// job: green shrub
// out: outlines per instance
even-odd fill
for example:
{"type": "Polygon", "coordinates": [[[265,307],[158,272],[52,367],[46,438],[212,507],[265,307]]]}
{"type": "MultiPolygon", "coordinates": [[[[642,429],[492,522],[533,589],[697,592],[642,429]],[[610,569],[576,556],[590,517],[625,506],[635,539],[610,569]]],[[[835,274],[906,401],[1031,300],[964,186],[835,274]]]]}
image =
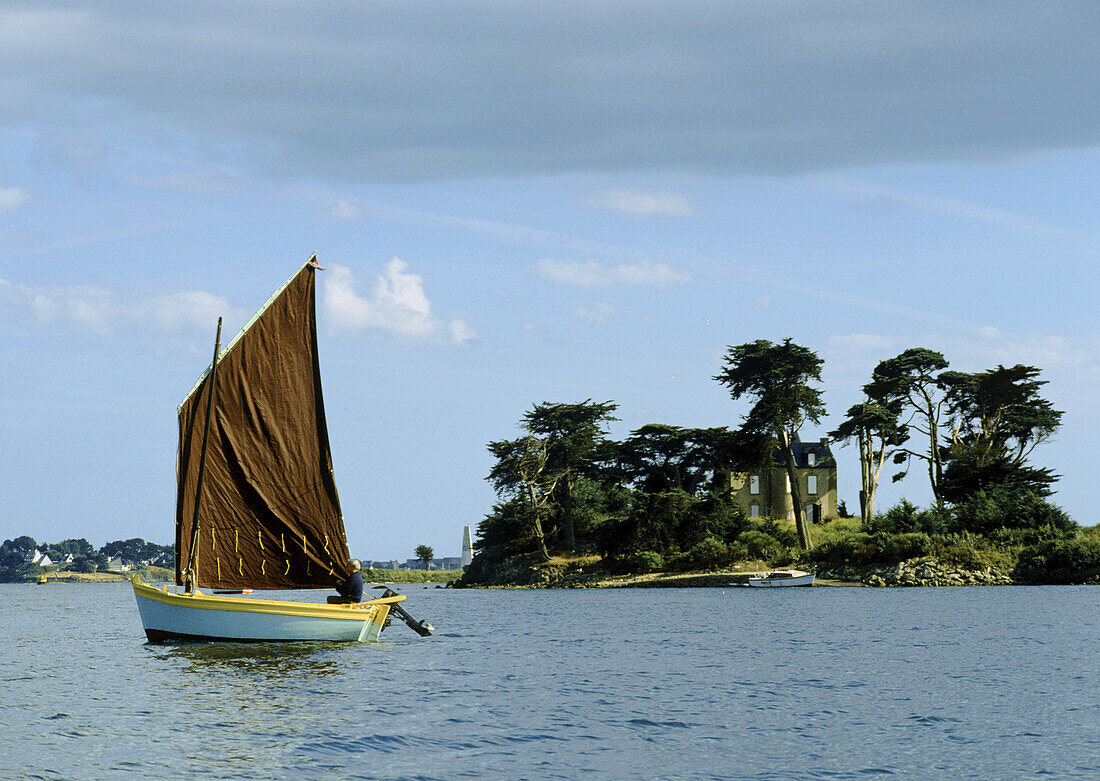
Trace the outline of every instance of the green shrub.
{"type": "Polygon", "coordinates": [[[1026,491],[1009,491],[1004,489],[988,491],[980,490],[952,508],[950,524],[953,531],[992,534],[1001,529],[1049,529],[1048,534],[1072,535],[1076,533],[1077,526],[1062,509],[1036,494],[1026,491]]]}
{"type": "Polygon", "coordinates": [[[775,518],[766,518],[760,524],[760,529],[765,533],[773,538],[785,548],[789,548],[798,545],[798,537],[793,525],[781,525],[775,518]]]}
{"type": "Polygon", "coordinates": [[[662,570],[665,565],[665,560],[660,554],[654,551],[645,550],[637,553],[628,560],[628,569],[632,572],[647,573],[662,570]]]}
{"type": "Polygon", "coordinates": [[[780,555],[788,547],[771,535],[759,529],[749,529],[738,535],[734,543],[746,551],[749,558],[760,559],[769,559],[780,555]]]}
{"type": "Polygon", "coordinates": [[[814,548],[809,555],[810,560],[838,565],[862,567],[872,565],[891,564],[910,559],[928,555],[934,550],[933,538],[923,533],[910,533],[894,534],[879,532],[874,534],[856,533],[844,538],[828,541],[814,548]]]}
{"type": "Polygon", "coordinates": [[[719,568],[730,564],[730,553],[728,545],[713,537],[708,537],[693,546],[688,553],[698,568],[719,568]]]}
{"type": "Polygon", "coordinates": [[[739,542],[734,542],[727,544],[730,560],[734,562],[747,560],[753,558],[747,548],[739,542]]]}
{"type": "Polygon", "coordinates": [[[906,499],[902,499],[898,504],[890,508],[884,513],[874,516],[864,527],[865,532],[895,534],[903,533],[922,533],[931,534],[943,532],[947,528],[948,520],[945,513],[936,509],[920,510],[906,499]]]}
{"type": "Polygon", "coordinates": [[[1100,583],[1100,538],[1094,535],[1081,534],[1071,538],[1045,541],[1024,549],[1020,554],[1017,566],[1013,574],[1017,580],[1030,583],[1060,584],[1081,583],[1100,583]]]}
{"type": "Polygon", "coordinates": [[[880,550],[880,560],[890,563],[894,563],[929,555],[933,550],[933,543],[928,534],[921,532],[911,532],[891,535],[875,535],[874,539],[880,550]]]}
{"type": "Polygon", "coordinates": [[[677,571],[684,571],[706,569],[716,569],[730,566],[733,560],[729,546],[715,538],[710,537],[694,545],[690,550],[672,557],[668,560],[668,568],[677,571]]]}
{"type": "Polygon", "coordinates": [[[938,548],[935,552],[936,558],[943,563],[952,566],[967,570],[980,570],[986,566],[986,562],[973,547],[965,545],[952,545],[948,544],[938,548]]]}

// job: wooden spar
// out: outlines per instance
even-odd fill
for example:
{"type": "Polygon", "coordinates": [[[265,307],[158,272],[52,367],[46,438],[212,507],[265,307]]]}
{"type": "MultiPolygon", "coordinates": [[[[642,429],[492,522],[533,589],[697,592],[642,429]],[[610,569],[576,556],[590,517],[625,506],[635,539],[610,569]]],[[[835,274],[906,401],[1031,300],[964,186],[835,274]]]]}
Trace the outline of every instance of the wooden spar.
{"type": "Polygon", "coordinates": [[[202,484],[203,480],[212,412],[216,399],[216,371],[220,346],[220,337],[223,319],[219,317],[217,327],[216,341],[209,379],[210,387],[208,406],[206,412],[197,478],[188,566],[187,570],[188,576],[185,584],[187,593],[192,593],[197,586],[197,565],[198,561],[197,550],[199,542],[199,524],[202,484]]]}

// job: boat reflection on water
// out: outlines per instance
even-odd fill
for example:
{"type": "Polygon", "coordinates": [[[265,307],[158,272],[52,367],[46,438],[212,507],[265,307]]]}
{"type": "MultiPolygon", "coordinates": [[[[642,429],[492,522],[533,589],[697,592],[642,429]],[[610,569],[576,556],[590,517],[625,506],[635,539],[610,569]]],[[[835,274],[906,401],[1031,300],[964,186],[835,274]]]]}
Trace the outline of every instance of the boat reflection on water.
{"type": "Polygon", "coordinates": [[[347,672],[348,660],[342,654],[348,650],[347,644],[338,642],[256,643],[229,643],[219,642],[170,645],[146,644],[146,648],[163,662],[172,663],[182,672],[205,674],[214,673],[220,676],[229,673],[252,679],[282,679],[291,676],[299,680],[306,678],[321,678],[347,672]]]}

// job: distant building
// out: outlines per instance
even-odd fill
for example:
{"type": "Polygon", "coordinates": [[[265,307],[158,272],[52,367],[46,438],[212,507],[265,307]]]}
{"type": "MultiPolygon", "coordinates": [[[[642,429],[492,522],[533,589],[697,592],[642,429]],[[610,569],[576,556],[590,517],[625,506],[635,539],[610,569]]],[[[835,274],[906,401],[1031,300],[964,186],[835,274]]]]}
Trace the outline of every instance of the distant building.
{"type": "MultiPolygon", "coordinates": [[[[837,466],[826,437],[816,442],[804,443],[796,437],[792,445],[795,462],[795,472],[807,519],[814,522],[837,516],[837,466]]],[[[730,478],[730,485],[735,501],[747,516],[793,519],[793,505],[785,457],[780,449],[774,452],[772,463],[766,467],[745,473],[733,473],[730,478]]]]}
{"type": "Polygon", "coordinates": [[[375,561],[363,562],[363,566],[367,568],[380,569],[390,569],[395,570],[401,568],[400,562],[397,560],[377,560],[375,561]]]}
{"type": "MultiPolygon", "coordinates": [[[[433,558],[429,563],[428,570],[448,570],[461,568],[461,557],[443,557],[441,558],[433,558]]],[[[423,569],[423,564],[422,560],[414,558],[415,559],[407,559],[400,567],[400,569],[423,569]]]]}
{"type": "Polygon", "coordinates": [[[174,567],[174,554],[169,552],[163,552],[163,551],[141,562],[147,566],[174,567]]]}
{"type": "Polygon", "coordinates": [[[54,563],[46,554],[36,549],[27,554],[25,559],[26,563],[33,564],[42,567],[52,566],[54,563]]]}
{"type": "Polygon", "coordinates": [[[132,565],[124,562],[120,557],[110,557],[107,562],[105,569],[112,572],[127,572],[132,570],[132,565]]]}
{"type": "Polygon", "coordinates": [[[464,568],[470,565],[472,561],[473,550],[472,545],[472,534],[470,524],[464,527],[461,554],[461,567],[464,568]]]}

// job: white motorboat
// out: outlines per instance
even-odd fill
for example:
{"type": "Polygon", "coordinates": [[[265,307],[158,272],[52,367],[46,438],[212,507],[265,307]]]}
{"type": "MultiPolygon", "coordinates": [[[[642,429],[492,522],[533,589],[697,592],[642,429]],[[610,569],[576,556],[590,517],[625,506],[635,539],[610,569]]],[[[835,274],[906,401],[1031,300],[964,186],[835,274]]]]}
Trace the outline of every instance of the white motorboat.
{"type": "Polygon", "coordinates": [[[762,575],[750,576],[747,582],[750,587],[790,587],[813,586],[815,574],[799,570],[787,569],[785,570],[775,570],[762,575]]]}

